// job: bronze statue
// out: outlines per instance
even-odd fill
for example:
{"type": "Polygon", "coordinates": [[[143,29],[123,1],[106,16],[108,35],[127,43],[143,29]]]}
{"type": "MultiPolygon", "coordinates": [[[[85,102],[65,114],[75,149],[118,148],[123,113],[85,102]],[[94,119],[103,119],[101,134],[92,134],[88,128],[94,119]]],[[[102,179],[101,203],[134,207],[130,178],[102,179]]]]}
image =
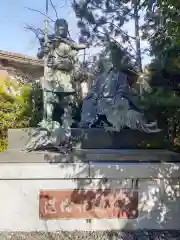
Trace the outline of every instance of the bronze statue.
{"type": "Polygon", "coordinates": [[[48,36],[48,42],[45,41],[45,35],[40,40],[40,48],[37,55],[39,59],[47,58],[46,74],[46,78],[41,78],[41,83],[44,95],[43,97],[44,105],[44,115],[43,119],[39,124],[41,131],[48,132],[48,136],[45,138],[43,134],[43,140],[40,133],[37,140],[37,136],[36,138],[36,146],[32,145],[32,140],[27,147],[28,150],[33,150],[42,146],[49,145],[59,149],[59,143],[67,141],[71,134],[71,126],[72,122],[71,111],[72,113],[71,105],[75,92],[75,86],[73,80],[73,76],[76,70],[76,66],[78,62],[77,54],[79,50],[85,49],[86,45],[79,45],[74,43],[68,36],[68,24],[66,20],[62,19],[57,19],[55,23],[54,30],[54,34],[48,36]]]}
{"type": "Polygon", "coordinates": [[[145,118],[141,108],[139,107],[137,99],[138,96],[133,92],[129,82],[127,74],[118,70],[114,67],[106,71],[108,72],[104,72],[98,76],[83,103],[81,118],[81,127],[97,127],[101,122],[106,130],[117,131],[127,127],[131,129],[143,131],[149,133],[157,132],[161,131],[157,126],[156,122],[148,123],[145,118]]]}

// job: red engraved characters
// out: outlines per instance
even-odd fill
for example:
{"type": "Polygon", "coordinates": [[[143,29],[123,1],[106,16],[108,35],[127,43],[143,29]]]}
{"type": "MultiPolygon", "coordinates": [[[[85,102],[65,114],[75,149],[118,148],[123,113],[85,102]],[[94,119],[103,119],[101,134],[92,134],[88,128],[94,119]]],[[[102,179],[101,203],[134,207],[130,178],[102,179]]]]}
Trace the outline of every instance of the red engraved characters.
{"type": "Polygon", "coordinates": [[[53,197],[54,198],[46,199],[45,206],[44,205],[45,209],[45,213],[48,214],[53,214],[57,212],[56,207],[56,199],[53,197]]]}
{"type": "Polygon", "coordinates": [[[94,191],[90,190],[52,190],[46,191],[46,195],[40,198],[40,219],[72,219],[74,218],[79,219],[107,219],[130,218],[137,218],[138,214],[138,194],[136,190],[130,189],[114,189],[116,190],[108,189],[94,189],[94,191]]]}
{"type": "Polygon", "coordinates": [[[57,213],[57,201],[55,197],[53,196],[52,196],[45,194],[41,193],[40,196],[40,216],[44,215],[49,216],[56,215],[57,213]]]}

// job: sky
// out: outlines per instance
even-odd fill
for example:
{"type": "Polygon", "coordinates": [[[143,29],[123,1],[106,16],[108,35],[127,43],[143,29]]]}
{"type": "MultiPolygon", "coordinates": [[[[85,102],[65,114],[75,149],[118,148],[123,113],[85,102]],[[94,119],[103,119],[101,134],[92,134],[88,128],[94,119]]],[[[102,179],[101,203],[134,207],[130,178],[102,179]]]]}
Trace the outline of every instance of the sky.
{"type": "MultiPolygon", "coordinates": [[[[43,28],[44,16],[39,13],[32,11],[28,10],[26,7],[39,10],[42,12],[45,12],[45,0],[1,0],[0,14],[1,18],[0,25],[0,31],[1,35],[0,40],[0,50],[4,50],[17,53],[20,53],[31,56],[36,56],[37,51],[38,47],[38,41],[33,33],[25,29],[26,25],[31,25],[35,27],[43,28]]],[[[69,25],[69,30],[72,38],[76,41],[78,40],[78,35],[79,31],[78,31],[76,18],[74,13],[72,9],[71,10],[70,0],[52,0],[58,10],[58,18],[64,18],[68,21],[69,25]]],[[[52,7],[49,7],[49,15],[52,19],[56,19],[56,15],[52,7]]],[[[134,30],[132,27],[132,22],[126,27],[131,34],[134,30]]],[[[148,58],[145,56],[144,63],[148,62],[148,58]]],[[[147,44],[143,43],[143,46],[147,44]]]]}
{"type": "MultiPolygon", "coordinates": [[[[0,15],[1,16],[0,27],[1,36],[0,41],[0,49],[9,51],[14,52],[21,53],[32,56],[35,56],[37,51],[38,46],[38,42],[35,37],[34,33],[30,32],[25,29],[26,25],[28,24],[33,26],[43,28],[44,16],[36,12],[31,11],[25,8],[26,7],[37,9],[45,13],[45,0],[1,0],[0,15]]],[[[69,24],[69,29],[72,37],[75,41],[78,36],[78,30],[76,24],[76,19],[74,13],[71,9],[70,4],[65,0],[53,0],[53,4],[57,5],[59,18],[66,18],[69,24]]],[[[57,19],[54,10],[49,6],[49,14],[52,19],[57,19]]]]}

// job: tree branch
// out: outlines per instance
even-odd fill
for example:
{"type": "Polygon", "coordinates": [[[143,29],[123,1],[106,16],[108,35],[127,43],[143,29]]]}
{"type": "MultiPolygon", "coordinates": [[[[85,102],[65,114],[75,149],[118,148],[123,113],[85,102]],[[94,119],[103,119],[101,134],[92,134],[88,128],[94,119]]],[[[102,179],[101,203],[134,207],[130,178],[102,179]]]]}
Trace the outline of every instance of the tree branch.
{"type": "MultiPolygon", "coordinates": [[[[135,37],[129,36],[125,31],[120,28],[119,29],[120,33],[121,32],[128,37],[133,39],[134,41],[135,39],[135,37]]],[[[135,49],[129,40],[128,41],[128,42],[131,48],[134,52],[136,55],[136,50],[135,49]]],[[[117,45],[121,45],[116,41],[118,40],[116,40],[111,36],[110,38],[117,43],[119,44],[117,45]]],[[[105,33],[101,32],[98,28],[98,33],[99,31],[102,35],[102,33],[107,36],[107,33],[105,33]]],[[[113,23],[111,23],[115,26],[113,27],[119,28],[113,23]]],[[[107,24],[112,24],[108,22],[107,22],[107,24]]]]}
{"type": "MultiPolygon", "coordinates": [[[[107,37],[107,41],[111,41],[112,40],[113,41],[120,47],[127,52],[127,55],[129,55],[129,57],[134,58],[132,54],[131,54],[127,51],[125,50],[127,49],[123,47],[116,39],[111,36],[109,36],[108,32],[106,35],[106,33],[99,30],[98,31],[98,32],[106,36],[107,37]]],[[[104,44],[101,45],[104,46],[104,44]]]]}
{"type": "Polygon", "coordinates": [[[37,27],[37,29],[29,25],[27,25],[26,24],[25,29],[30,31],[34,33],[39,40],[39,37],[38,32],[40,32],[44,34],[44,31],[42,29],[38,29],[37,27]]]}
{"type": "Polygon", "coordinates": [[[52,1],[53,0],[50,0],[50,3],[55,12],[56,16],[57,20],[58,18],[58,14],[55,6],[52,1]]]}
{"type": "Polygon", "coordinates": [[[54,20],[42,12],[36,9],[34,9],[27,7],[23,7],[31,11],[37,12],[46,17],[53,22],[56,22],[54,20]]]}

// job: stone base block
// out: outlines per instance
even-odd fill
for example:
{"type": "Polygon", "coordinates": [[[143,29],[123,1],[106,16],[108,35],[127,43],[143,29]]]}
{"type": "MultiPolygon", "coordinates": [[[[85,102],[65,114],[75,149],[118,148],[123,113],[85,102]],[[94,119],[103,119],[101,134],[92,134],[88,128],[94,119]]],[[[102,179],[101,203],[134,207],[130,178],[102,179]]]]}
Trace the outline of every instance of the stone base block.
{"type": "MultiPolygon", "coordinates": [[[[68,179],[64,180],[59,177],[54,179],[46,177],[45,179],[41,178],[37,179],[37,175],[34,175],[34,178],[28,179],[1,179],[0,184],[1,193],[0,218],[0,232],[5,231],[21,231],[25,232],[38,231],[48,232],[65,231],[73,232],[77,230],[82,232],[87,231],[101,231],[105,232],[110,231],[136,231],[140,229],[148,231],[152,229],[161,230],[161,229],[168,230],[180,230],[180,224],[179,219],[180,211],[179,182],[179,178],[175,184],[171,184],[171,178],[168,184],[163,182],[154,181],[146,179],[140,179],[138,186],[138,207],[139,211],[138,216],[134,219],[121,218],[119,219],[93,219],[89,220],[85,219],[77,219],[74,215],[74,219],[63,219],[59,218],[55,220],[51,218],[47,220],[42,220],[40,217],[40,212],[39,208],[40,204],[40,191],[58,190],[59,191],[75,189],[79,186],[78,182],[82,180],[68,179]],[[172,198],[168,195],[172,193],[172,198]]],[[[61,207],[58,203],[55,208],[61,207]]],[[[31,174],[33,177],[33,168],[31,174]]],[[[97,179],[92,180],[97,182],[97,179]]],[[[128,177],[128,171],[127,173],[127,179],[128,177]]]]}
{"type": "Polygon", "coordinates": [[[141,132],[134,130],[128,129],[124,129],[120,132],[105,132],[105,130],[100,128],[95,128],[89,129],[90,128],[86,128],[82,129],[73,129],[72,133],[77,135],[79,131],[84,132],[84,137],[81,142],[81,148],[84,149],[149,149],[161,149],[168,148],[168,143],[165,138],[163,133],[164,132],[147,134],[148,133],[141,132]]]}
{"type": "MultiPolygon", "coordinates": [[[[74,128],[72,131],[72,136],[76,137],[83,136],[78,142],[78,146],[82,149],[164,149],[168,148],[168,143],[162,132],[158,133],[154,133],[148,134],[141,132],[129,129],[125,129],[120,132],[105,132],[104,129],[98,128],[94,128],[90,129],[86,128],[82,129],[78,128],[74,128]]],[[[12,129],[8,131],[8,149],[23,149],[28,141],[31,135],[37,129],[33,128],[27,129],[12,129]]]]}

